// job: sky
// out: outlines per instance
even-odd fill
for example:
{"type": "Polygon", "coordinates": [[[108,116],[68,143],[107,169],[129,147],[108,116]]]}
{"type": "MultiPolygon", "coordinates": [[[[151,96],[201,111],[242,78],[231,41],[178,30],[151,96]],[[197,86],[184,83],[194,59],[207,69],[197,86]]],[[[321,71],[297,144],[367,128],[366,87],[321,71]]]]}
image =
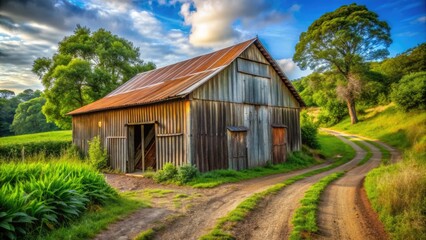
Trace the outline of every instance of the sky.
{"type": "Polygon", "coordinates": [[[124,0],[0,0],[0,89],[8,89],[18,93],[26,89],[43,89],[40,79],[31,70],[33,61],[39,57],[51,57],[57,50],[57,45],[64,37],[72,34],[77,24],[88,27],[93,31],[102,28],[131,41],[140,48],[141,58],[145,61],[151,61],[160,67],[226,47],[257,36],[291,80],[310,74],[310,70],[301,71],[292,60],[299,37],[313,22],[325,13],[333,11],[343,5],[354,3],[366,5],[368,9],[377,13],[380,20],[384,20],[390,25],[393,42],[389,48],[391,57],[426,41],[426,0],[364,1],[329,0],[325,1],[292,0],[124,0]]]}

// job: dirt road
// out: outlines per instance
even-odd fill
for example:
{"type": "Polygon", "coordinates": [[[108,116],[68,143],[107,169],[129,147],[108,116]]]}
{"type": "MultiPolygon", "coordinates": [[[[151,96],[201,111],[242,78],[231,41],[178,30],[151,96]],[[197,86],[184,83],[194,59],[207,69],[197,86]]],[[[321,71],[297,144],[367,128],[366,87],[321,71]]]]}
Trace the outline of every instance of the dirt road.
{"type": "Polygon", "coordinates": [[[161,198],[162,203],[154,202],[153,208],[141,209],[125,219],[109,226],[105,231],[98,235],[95,239],[118,239],[122,240],[129,239],[133,239],[138,233],[156,225],[156,223],[161,222],[173,215],[184,215],[168,223],[166,227],[156,235],[156,239],[197,239],[208,232],[208,230],[214,226],[218,218],[225,216],[228,212],[232,210],[246,198],[254,193],[262,191],[275,184],[297,175],[320,168],[327,166],[327,164],[321,164],[306,169],[294,171],[287,173],[272,175],[244,181],[237,183],[225,184],[212,189],[196,189],[189,187],[182,187],[171,185],[166,186],[153,183],[152,181],[147,179],[113,174],[107,174],[106,178],[109,184],[121,191],[131,191],[147,189],[164,189],[171,190],[176,194],[198,194],[202,196],[191,202],[192,207],[188,209],[174,209],[172,205],[164,202],[172,202],[174,198],[168,199],[161,198]]]}
{"type": "Polygon", "coordinates": [[[257,239],[262,240],[266,239],[270,240],[279,239],[288,239],[292,229],[291,221],[294,213],[300,204],[299,203],[308,188],[323,177],[335,172],[349,170],[355,167],[358,163],[365,156],[366,152],[357,145],[336,133],[335,133],[337,137],[355,149],[357,155],[351,161],[334,169],[322,173],[297,182],[287,187],[282,191],[276,195],[270,197],[261,203],[260,207],[250,214],[244,221],[237,225],[237,226],[232,233],[239,239],[257,239]]]}
{"type": "Polygon", "coordinates": [[[327,166],[324,164],[317,166],[284,174],[280,174],[244,181],[237,183],[220,186],[205,193],[206,195],[206,201],[199,204],[189,211],[187,215],[177,220],[169,225],[157,234],[156,233],[155,239],[197,239],[208,232],[212,228],[213,228],[219,218],[224,216],[230,211],[234,209],[240,203],[248,197],[255,193],[265,190],[275,184],[297,175],[316,169],[327,166]]]}
{"type": "Polygon", "coordinates": [[[350,171],[343,177],[329,185],[321,197],[321,201],[319,207],[318,224],[319,222],[319,239],[357,239],[361,240],[368,239],[386,239],[388,238],[382,225],[378,220],[376,215],[369,205],[362,188],[362,183],[365,176],[371,169],[376,167],[380,164],[381,158],[381,152],[377,148],[370,144],[363,142],[366,146],[372,150],[373,156],[368,162],[361,166],[355,168],[350,171]]]}
{"type": "MultiPolygon", "coordinates": [[[[380,160],[380,153],[374,146],[368,145],[373,151],[373,158],[363,166],[357,167],[358,162],[362,160],[366,153],[357,145],[343,137],[338,133],[332,133],[351,146],[357,151],[354,159],[347,163],[329,171],[299,181],[285,188],[279,193],[264,200],[257,209],[248,216],[246,220],[237,225],[232,234],[239,239],[287,239],[292,229],[291,221],[293,214],[305,192],[310,186],[326,175],[339,171],[349,171],[345,177],[333,184],[325,192],[320,208],[320,233],[319,238],[336,239],[381,239],[386,238],[385,232],[373,233],[372,229],[382,231],[383,227],[369,207],[366,197],[362,195],[361,183],[365,174],[377,165],[380,160]],[[360,231],[366,234],[360,235],[360,231]]],[[[149,188],[172,188],[176,193],[201,194],[190,209],[185,211],[183,216],[168,222],[166,226],[155,235],[155,239],[197,239],[208,232],[215,224],[219,218],[224,216],[245,199],[253,194],[264,190],[291,177],[316,169],[324,167],[326,163],[306,169],[284,174],[279,174],[220,186],[213,189],[194,189],[186,187],[166,186],[156,185],[152,183],[148,184],[149,188]]],[[[139,232],[152,227],[154,223],[163,221],[172,215],[178,214],[182,212],[172,210],[166,206],[157,205],[148,210],[143,209],[126,219],[134,219],[149,217],[149,220],[140,221],[136,225],[125,220],[109,227],[107,232],[112,233],[120,231],[120,236],[114,234],[113,239],[130,239],[135,236],[125,232],[139,232]]],[[[110,176],[116,188],[123,190],[134,190],[144,188],[146,183],[136,178],[127,178],[128,183],[124,183],[120,178],[113,180],[114,176],[110,176]]]]}

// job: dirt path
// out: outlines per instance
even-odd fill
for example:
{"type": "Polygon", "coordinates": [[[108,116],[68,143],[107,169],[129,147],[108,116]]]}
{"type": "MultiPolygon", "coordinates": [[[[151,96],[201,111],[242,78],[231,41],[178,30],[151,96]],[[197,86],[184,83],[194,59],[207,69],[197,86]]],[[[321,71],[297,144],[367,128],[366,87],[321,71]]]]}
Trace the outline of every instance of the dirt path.
{"type": "Polygon", "coordinates": [[[287,187],[282,191],[276,195],[270,197],[261,203],[259,207],[234,229],[233,234],[238,239],[257,239],[262,240],[266,239],[270,240],[279,239],[288,239],[292,229],[291,219],[295,211],[299,206],[299,202],[303,197],[307,189],[320,179],[334,172],[342,171],[346,171],[356,167],[357,163],[365,156],[366,152],[357,145],[336,133],[333,133],[340,139],[353,147],[356,151],[356,155],[354,159],[347,163],[329,171],[313,176],[297,182],[287,187]]]}
{"type": "Polygon", "coordinates": [[[368,162],[361,166],[355,168],[350,171],[343,177],[329,185],[321,197],[321,201],[319,206],[318,221],[320,229],[318,239],[357,239],[361,240],[370,239],[388,239],[387,235],[382,225],[374,212],[371,208],[365,195],[362,188],[363,179],[368,172],[380,164],[382,154],[377,148],[370,144],[363,142],[366,146],[372,150],[373,156],[368,162]]]}
{"type": "Polygon", "coordinates": [[[230,211],[234,209],[241,202],[254,193],[262,191],[277,183],[281,182],[291,177],[316,169],[327,166],[323,164],[310,168],[296,171],[290,173],[273,175],[221,186],[213,189],[206,193],[206,201],[199,204],[190,210],[185,216],[178,219],[156,234],[155,239],[197,239],[208,232],[215,224],[219,218],[224,216],[230,211]]]}
{"type": "Polygon", "coordinates": [[[287,173],[272,175],[244,181],[237,183],[225,184],[212,189],[197,189],[172,185],[163,185],[157,184],[149,179],[118,174],[106,174],[106,179],[109,184],[120,191],[131,191],[151,189],[164,189],[173,191],[173,195],[180,194],[198,194],[199,197],[187,204],[194,206],[187,208],[175,209],[172,203],[173,199],[172,195],[167,198],[153,199],[153,207],[139,210],[121,221],[111,225],[105,230],[98,235],[95,239],[119,239],[121,240],[132,239],[140,232],[148,229],[162,222],[172,215],[184,215],[168,223],[166,227],[156,235],[157,239],[195,239],[207,233],[208,230],[213,227],[217,219],[224,216],[247,197],[256,192],[260,192],[277,183],[285,180],[289,178],[309,171],[327,166],[327,164],[321,164],[306,169],[294,171],[287,173]]]}

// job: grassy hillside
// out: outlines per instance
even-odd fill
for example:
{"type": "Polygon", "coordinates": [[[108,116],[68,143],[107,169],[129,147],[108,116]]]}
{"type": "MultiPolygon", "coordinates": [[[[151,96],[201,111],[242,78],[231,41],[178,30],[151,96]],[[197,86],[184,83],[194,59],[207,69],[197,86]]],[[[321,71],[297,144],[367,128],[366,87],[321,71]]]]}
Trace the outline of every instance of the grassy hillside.
{"type": "Polygon", "coordinates": [[[366,110],[364,114],[359,114],[359,123],[352,126],[349,117],[331,128],[333,129],[377,139],[387,143],[401,150],[403,150],[415,147],[417,151],[426,150],[426,111],[415,111],[406,113],[398,110],[393,104],[385,106],[380,106],[366,110]]]}
{"type": "Polygon", "coordinates": [[[382,106],[366,110],[364,114],[360,114],[360,122],[354,126],[350,125],[349,118],[332,127],[337,130],[378,139],[403,151],[403,160],[396,164],[388,165],[383,165],[371,171],[367,176],[365,180],[365,188],[369,199],[374,209],[378,212],[380,219],[384,224],[392,239],[426,239],[426,195],[426,111],[401,112],[394,105],[382,106]]]}
{"type": "Polygon", "coordinates": [[[23,144],[31,142],[37,142],[58,141],[71,141],[72,139],[72,134],[71,130],[65,130],[63,131],[58,131],[46,132],[31,134],[19,135],[15,136],[3,137],[0,138],[0,146],[4,145],[15,144],[23,144]]]}
{"type": "Polygon", "coordinates": [[[32,134],[20,135],[0,138],[0,160],[9,160],[15,158],[24,158],[29,156],[38,154],[59,156],[63,150],[67,149],[71,145],[72,139],[72,133],[69,129],[68,131],[57,131],[47,132],[32,134]]]}

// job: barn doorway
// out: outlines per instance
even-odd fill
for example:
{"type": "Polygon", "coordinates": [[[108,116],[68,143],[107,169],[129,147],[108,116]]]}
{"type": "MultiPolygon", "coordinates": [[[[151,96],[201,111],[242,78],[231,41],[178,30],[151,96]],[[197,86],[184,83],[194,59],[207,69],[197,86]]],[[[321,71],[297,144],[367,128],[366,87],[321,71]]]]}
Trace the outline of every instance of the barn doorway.
{"type": "Polygon", "coordinates": [[[286,161],[287,149],[287,130],[286,126],[282,125],[273,125],[272,128],[272,163],[275,164],[281,163],[286,161]]]}
{"type": "Polygon", "coordinates": [[[156,144],[155,123],[150,123],[146,124],[128,125],[129,155],[128,168],[128,172],[142,171],[143,172],[150,169],[156,171],[156,144]]]}

